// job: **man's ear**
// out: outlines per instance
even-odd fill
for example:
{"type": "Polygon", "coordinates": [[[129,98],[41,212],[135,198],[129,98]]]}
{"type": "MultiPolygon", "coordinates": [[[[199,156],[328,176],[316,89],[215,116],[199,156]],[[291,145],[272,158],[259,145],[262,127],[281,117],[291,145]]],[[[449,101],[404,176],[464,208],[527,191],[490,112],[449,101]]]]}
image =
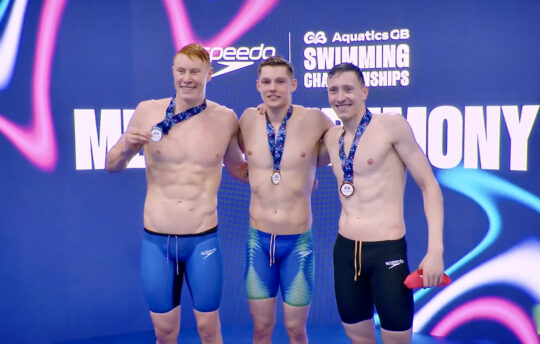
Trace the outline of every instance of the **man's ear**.
{"type": "Polygon", "coordinates": [[[293,93],[297,88],[298,84],[297,79],[293,79],[292,82],[291,87],[293,93]]]}

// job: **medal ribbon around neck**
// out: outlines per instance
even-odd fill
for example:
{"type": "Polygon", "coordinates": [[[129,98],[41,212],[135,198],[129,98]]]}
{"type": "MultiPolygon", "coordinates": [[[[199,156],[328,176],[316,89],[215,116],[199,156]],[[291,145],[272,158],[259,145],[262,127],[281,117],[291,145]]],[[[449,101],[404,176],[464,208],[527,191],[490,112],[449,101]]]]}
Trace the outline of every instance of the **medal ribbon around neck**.
{"type": "Polygon", "coordinates": [[[199,105],[188,109],[178,114],[174,115],[176,100],[177,97],[173,96],[169,105],[166,111],[165,118],[163,121],[155,125],[155,127],[159,127],[162,131],[164,135],[168,134],[169,130],[176,124],[195,116],[205,110],[206,106],[206,99],[199,105]]]}
{"type": "Polygon", "coordinates": [[[280,171],[280,164],[283,152],[286,133],[286,124],[288,120],[291,116],[293,111],[293,106],[291,105],[278,130],[277,139],[274,128],[269,119],[267,114],[265,113],[267,130],[268,140],[270,151],[273,158],[274,167],[274,171],[280,171]]]}
{"type": "Polygon", "coordinates": [[[353,166],[354,158],[358,143],[366,128],[371,121],[372,115],[370,111],[366,107],[366,111],[359,124],[356,130],[355,134],[349,153],[347,157],[345,156],[344,147],[344,139],[345,129],[339,138],[339,156],[341,161],[342,167],[344,174],[344,181],[352,184],[353,178],[353,166]]]}

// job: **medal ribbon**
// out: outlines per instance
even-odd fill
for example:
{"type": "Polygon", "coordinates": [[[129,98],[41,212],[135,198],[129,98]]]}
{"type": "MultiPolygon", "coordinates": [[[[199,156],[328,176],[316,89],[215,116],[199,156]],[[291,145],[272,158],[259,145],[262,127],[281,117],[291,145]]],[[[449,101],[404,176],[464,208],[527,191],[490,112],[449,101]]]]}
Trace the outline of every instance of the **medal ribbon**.
{"type": "Polygon", "coordinates": [[[353,164],[354,158],[358,143],[366,128],[369,123],[370,123],[372,116],[371,112],[366,108],[366,111],[359,124],[356,130],[355,134],[349,153],[347,157],[345,156],[344,147],[344,139],[345,129],[339,138],[339,156],[341,161],[342,167],[344,174],[344,181],[347,182],[352,183],[353,179],[353,164]]]}
{"type": "Polygon", "coordinates": [[[182,112],[174,115],[176,100],[174,95],[166,111],[165,118],[163,121],[155,125],[161,129],[164,135],[168,134],[168,133],[172,126],[183,121],[195,116],[205,110],[206,106],[206,99],[199,105],[182,112]]]}
{"type": "Polygon", "coordinates": [[[285,117],[278,130],[277,139],[274,128],[269,119],[265,113],[268,140],[271,156],[272,154],[274,165],[274,170],[279,172],[280,168],[280,164],[283,152],[286,133],[286,124],[288,120],[291,116],[293,111],[293,106],[291,105],[285,117]]]}

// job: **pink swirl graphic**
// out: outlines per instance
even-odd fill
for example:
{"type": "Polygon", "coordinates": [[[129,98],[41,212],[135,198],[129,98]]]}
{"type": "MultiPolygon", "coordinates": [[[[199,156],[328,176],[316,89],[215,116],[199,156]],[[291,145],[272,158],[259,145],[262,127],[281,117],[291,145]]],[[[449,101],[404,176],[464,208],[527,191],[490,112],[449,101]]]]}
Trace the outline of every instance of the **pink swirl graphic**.
{"type": "Polygon", "coordinates": [[[464,304],[453,310],[440,321],[431,332],[430,334],[434,336],[446,337],[454,330],[462,325],[475,320],[492,320],[504,326],[512,332],[521,343],[532,344],[539,344],[538,337],[529,316],[518,306],[513,303],[501,298],[493,297],[483,297],[464,304]]]}
{"type": "MultiPolygon", "coordinates": [[[[36,167],[45,172],[53,172],[57,166],[58,152],[50,100],[50,80],[52,65],[52,60],[55,50],[58,31],[67,0],[46,0],[42,9],[38,28],[32,85],[32,117],[30,123],[26,125],[19,125],[9,120],[0,114],[0,130],[27,159],[36,167]]],[[[247,0],[237,14],[224,29],[206,44],[218,47],[223,47],[232,43],[244,34],[271,11],[279,0],[247,0]]],[[[175,47],[178,49],[187,43],[199,41],[190,24],[188,15],[183,2],[176,0],[163,0],[167,13],[175,47]]]]}

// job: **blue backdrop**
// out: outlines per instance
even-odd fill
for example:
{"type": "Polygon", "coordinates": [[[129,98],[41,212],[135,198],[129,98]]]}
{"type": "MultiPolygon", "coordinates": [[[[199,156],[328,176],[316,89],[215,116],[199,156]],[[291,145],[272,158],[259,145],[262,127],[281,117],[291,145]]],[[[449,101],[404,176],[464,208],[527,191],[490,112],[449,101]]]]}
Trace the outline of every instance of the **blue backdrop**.
{"type": "MultiPolygon", "coordinates": [[[[276,53],[292,60],[299,84],[293,102],[322,109],[334,119],[326,98],[326,73],[336,62],[351,61],[364,69],[371,90],[367,103],[372,109],[399,111],[408,119],[438,178],[445,197],[445,263],[453,285],[416,293],[415,331],[440,336],[505,343],[537,343],[540,318],[540,174],[538,113],[540,101],[540,3],[535,0],[510,1],[460,0],[444,3],[429,1],[348,1],[208,0],[204,1],[96,0],[1,0],[0,5],[0,151],[2,155],[0,229],[0,339],[7,343],[45,343],[152,329],[140,286],[139,264],[145,182],[142,157],[136,157],[127,171],[112,176],[103,170],[106,151],[117,141],[139,100],[172,96],[174,91],[170,69],[175,50],[197,40],[211,51],[215,76],[208,85],[208,97],[235,110],[237,114],[261,101],[255,87],[256,67],[263,58],[276,53]]],[[[243,284],[244,248],[250,190],[224,172],[218,205],[225,274],[221,313],[224,328],[251,324],[243,284]]],[[[317,282],[308,325],[340,325],[333,293],[331,254],[340,209],[336,183],[329,166],[318,170],[319,187],[313,195],[317,282]]],[[[415,269],[426,251],[426,230],[421,195],[411,179],[405,196],[411,269],[415,269]]],[[[188,296],[184,291],[183,326],[195,326],[188,296]]]]}

